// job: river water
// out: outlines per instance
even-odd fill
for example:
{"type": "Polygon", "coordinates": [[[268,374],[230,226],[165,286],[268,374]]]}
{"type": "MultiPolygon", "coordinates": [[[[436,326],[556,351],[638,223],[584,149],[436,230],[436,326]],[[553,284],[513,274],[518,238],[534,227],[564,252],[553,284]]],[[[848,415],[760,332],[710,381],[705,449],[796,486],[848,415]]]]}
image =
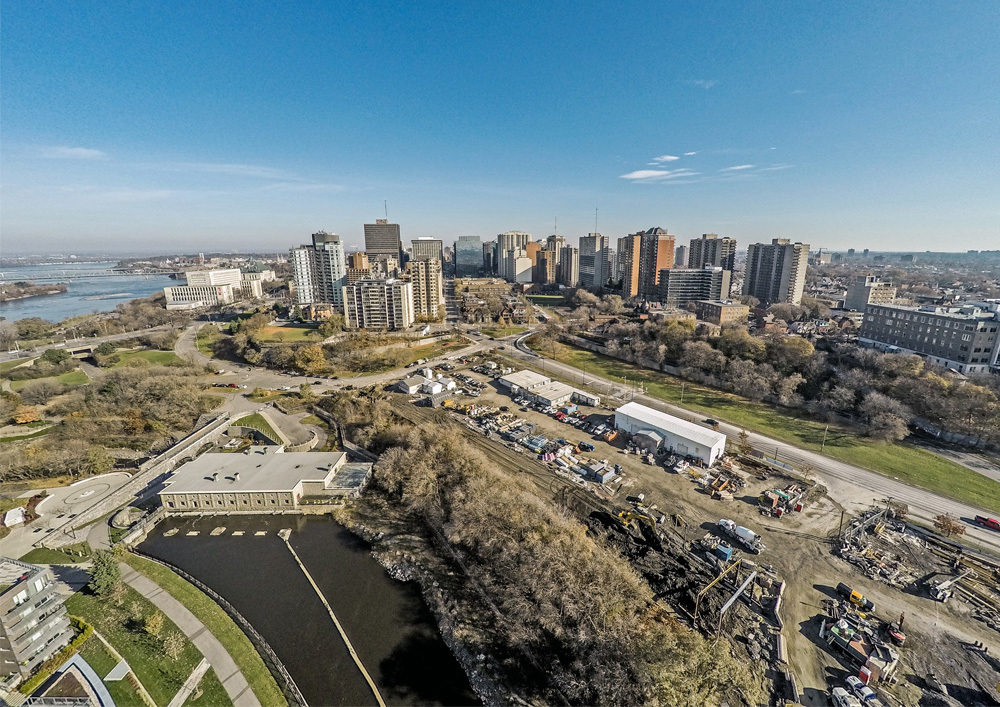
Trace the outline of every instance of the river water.
{"type": "Polygon", "coordinates": [[[292,528],[290,542],[330,604],[387,705],[479,705],[464,672],[443,641],[416,584],[393,581],[371,555],[369,546],[327,516],[231,516],[193,519],[167,519],[138,549],[187,571],[228,600],[272,646],[310,705],[376,705],[374,696],[350,656],[329,615],[277,532],[283,528],[292,528]],[[217,526],[226,526],[226,532],[215,536],[209,534],[217,526]],[[180,532],[167,538],[163,533],[175,527],[180,532]],[[232,535],[235,530],[246,531],[242,536],[232,535]]]}
{"type": "MultiPolygon", "coordinates": [[[[24,318],[35,317],[57,322],[66,318],[90,313],[111,311],[120,303],[133,299],[147,297],[167,286],[184,284],[165,275],[140,276],[122,275],[73,279],[74,275],[89,272],[110,270],[118,262],[99,262],[95,263],[75,263],[19,267],[0,266],[0,281],[33,281],[38,277],[56,276],[69,287],[66,292],[54,295],[46,295],[0,303],[0,317],[13,321],[24,318]]],[[[48,284],[56,281],[46,280],[37,284],[48,284]]]]}

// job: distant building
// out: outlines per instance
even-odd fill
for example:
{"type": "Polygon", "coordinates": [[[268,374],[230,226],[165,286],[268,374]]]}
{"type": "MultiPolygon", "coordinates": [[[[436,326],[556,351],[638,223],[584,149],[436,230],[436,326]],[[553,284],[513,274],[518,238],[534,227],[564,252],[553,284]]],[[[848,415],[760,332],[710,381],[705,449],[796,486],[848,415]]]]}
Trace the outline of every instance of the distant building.
{"type": "Polygon", "coordinates": [[[934,364],[955,370],[962,374],[985,373],[998,366],[1000,350],[1000,313],[998,304],[977,303],[956,307],[912,307],[884,304],[869,304],[866,309],[858,341],[884,351],[918,354],[934,364]]]}
{"type": "Polygon", "coordinates": [[[425,260],[412,260],[407,264],[413,291],[413,305],[415,315],[437,319],[441,316],[444,303],[442,265],[441,261],[437,259],[429,259],[425,260]]]}
{"type": "Polygon", "coordinates": [[[537,255],[535,264],[533,268],[533,275],[532,282],[541,285],[553,284],[556,282],[557,254],[555,250],[540,250],[537,255]]]}
{"type": "Polygon", "coordinates": [[[559,261],[557,267],[557,282],[562,285],[569,287],[576,287],[579,283],[580,278],[579,273],[579,249],[571,246],[565,246],[560,250],[559,261]]]}
{"type": "Polygon", "coordinates": [[[421,260],[436,259],[441,262],[444,262],[444,257],[443,244],[441,239],[426,237],[422,237],[411,241],[411,260],[421,260]]]}
{"type": "Polygon", "coordinates": [[[0,657],[0,676],[18,675],[25,679],[42,663],[54,655],[69,643],[73,636],[73,631],[51,570],[4,557],[0,561],[0,657]]]}
{"type": "Polygon", "coordinates": [[[688,246],[681,245],[676,247],[675,251],[674,264],[677,266],[686,266],[690,267],[689,258],[689,254],[690,250],[688,246]]]}
{"type": "Polygon", "coordinates": [[[255,273],[248,277],[244,276],[238,268],[225,269],[195,270],[185,272],[187,285],[164,287],[165,305],[167,309],[194,309],[200,307],[230,304],[238,300],[259,299],[263,297],[262,273],[255,273]]]}
{"type": "Polygon", "coordinates": [[[800,304],[804,287],[809,249],[809,244],[792,243],[787,239],[776,239],[770,244],[753,244],[749,246],[742,294],[754,297],[766,305],[782,302],[800,304]]]}
{"type": "Polygon", "coordinates": [[[727,300],[700,300],[695,302],[695,312],[698,319],[722,326],[728,324],[745,324],[748,318],[750,307],[727,300]]]}
{"type": "Polygon", "coordinates": [[[723,292],[728,292],[731,272],[718,267],[705,267],[700,269],[674,268],[661,270],[658,291],[655,299],[667,306],[682,307],[689,302],[701,300],[718,300],[724,298],[723,292]]]}
{"type": "Polygon", "coordinates": [[[889,304],[895,299],[897,292],[896,287],[876,276],[870,275],[863,275],[852,279],[847,288],[844,308],[848,310],[854,310],[858,312],[864,312],[868,304],[889,304]]]}
{"type": "Polygon", "coordinates": [[[412,283],[396,279],[368,279],[343,288],[345,320],[348,327],[357,328],[371,328],[391,330],[405,329],[413,324],[415,317],[412,283]]]}
{"type": "Polygon", "coordinates": [[[661,271],[674,267],[674,260],[675,238],[664,229],[659,227],[654,227],[641,234],[641,241],[639,271],[639,294],[645,297],[653,299],[657,295],[661,271]]]}
{"type": "Polygon", "coordinates": [[[531,262],[533,268],[537,262],[537,256],[543,247],[538,241],[531,241],[525,246],[524,250],[526,256],[531,262]]]}
{"type": "Polygon", "coordinates": [[[556,255],[556,264],[558,265],[561,260],[561,251],[566,245],[565,236],[554,234],[547,237],[545,245],[545,250],[555,251],[556,255]]]}
{"type": "MultiPolygon", "coordinates": [[[[517,265],[517,257],[527,257],[526,249],[531,239],[531,235],[526,233],[513,231],[499,234],[497,238],[497,244],[495,253],[497,273],[502,278],[509,281],[518,281],[517,273],[514,269],[517,265]]],[[[530,272],[530,260],[528,266],[530,272]]],[[[531,281],[529,275],[527,281],[531,281]]]]}
{"type": "Polygon", "coordinates": [[[618,260],[616,277],[621,280],[621,296],[627,299],[638,296],[640,292],[640,258],[643,232],[618,238],[618,260]]]}
{"type": "Polygon", "coordinates": [[[358,497],[370,478],[372,463],[349,463],[344,452],[285,452],[282,445],[270,446],[251,446],[242,453],[208,453],[182,465],[168,478],[158,496],[167,514],[206,514],[220,512],[240,514],[286,512],[298,511],[311,503],[328,503],[338,499],[358,497]]]}
{"type": "Polygon", "coordinates": [[[455,277],[476,277],[484,266],[483,245],[479,236],[460,236],[454,244],[455,259],[455,277]]]}
{"type": "Polygon", "coordinates": [[[603,289],[610,274],[608,270],[609,265],[608,258],[610,250],[607,237],[597,233],[592,233],[579,239],[579,270],[580,286],[587,289],[599,291],[603,289]]]}
{"type": "Polygon", "coordinates": [[[385,219],[376,219],[376,224],[364,224],[365,250],[370,260],[381,259],[392,256],[399,263],[404,263],[402,244],[400,236],[400,228],[398,224],[391,224],[385,219]]]}
{"type": "Polygon", "coordinates": [[[347,255],[346,262],[346,267],[358,270],[366,270],[370,268],[369,260],[366,252],[362,251],[356,251],[347,255]]]}
{"type": "Polygon", "coordinates": [[[483,273],[489,275],[493,275],[497,274],[497,260],[496,256],[497,246],[497,241],[485,241],[482,246],[482,263],[483,273]]]}
{"type": "Polygon", "coordinates": [[[736,239],[725,237],[719,238],[717,234],[703,234],[699,239],[691,239],[686,261],[677,261],[687,263],[688,268],[700,268],[706,266],[720,267],[730,271],[734,270],[737,245],[736,239]]]}
{"type": "Polygon", "coordinates": [[[312,245],[304,245],[290,250],[289,257],[292,265],[295,288],[295,303],[300,304],[332,304],[339,310],[343,310],[342,288],[346,283],[346,262],[343,245],[338,235],[321,231],[312,235],[312,245]]]}

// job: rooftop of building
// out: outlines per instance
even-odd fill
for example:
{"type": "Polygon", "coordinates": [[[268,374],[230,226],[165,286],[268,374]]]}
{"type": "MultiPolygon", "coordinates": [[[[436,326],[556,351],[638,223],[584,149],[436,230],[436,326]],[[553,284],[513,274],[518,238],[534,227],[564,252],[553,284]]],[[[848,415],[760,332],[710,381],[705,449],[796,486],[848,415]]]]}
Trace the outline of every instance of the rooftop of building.
{"type": "Polygon", "coordinates": [[[332,470],[345,466],[346,454],[342,452],[284,452],[282,446],[252,446],[240,453],[207,453],[185,464],[175,471],[162,493],[222,493],[245,492],[289,492],[301,481],[326,481],[332,470]]]}
{"type": "Polygon", "coordinates": [[[548,377],[530,370],[522,370],[503,376],[500,380],[505,382],[510,385],[522,388],[528,388],[539,385],[543,385],[552,381],[548,377]]]}
{"type": "Polygon", "coordinates": [[[41,572],[43,568],[6,557],[0,557],[0,595],[15,585],[39,572],[41,572]]]}
{"type": "Polygon", "coordinates": [[[959,305],[947,306],[918,306],[900,305],[888,303],[873,303],[868,307],[878,307],[929,315],[943,316],[951,318],[971,320],[990,319],[1000,315],[1000,305],[990,302],[970,302],[959,305]]]}
{"type": "Polygon", "coordinates": [[[698,304],[705,304],[722,307],[740,307],[749,309],[749,306],[733,300],[699,300],[698,304]]]}
{"type": "Polygon", "coordinates": [[[349,462],[338,469],[336,474],[325,487],[331,491],[337,491],[350,490],[361,488],[368,479],[368,475],[371,474],[372,468],[371,462],[349,462]]]}
{"type": "Polygon", "coordinates": [[[569,385],[559,381],[553,381],[531,391],[534,395],[543,397],[550,400],[557,399],[575,394],[577,390],[569,385]]]}
{"type": "Polygon", "coordinates": [[[630,402],[616,409],[616,415],[623,414],[657,430],[668,431],[708,447],[713,447],[722,441],[723,445],[727,436],[723,434],[706,428],[691,422],[634,402],[630,402]]]}

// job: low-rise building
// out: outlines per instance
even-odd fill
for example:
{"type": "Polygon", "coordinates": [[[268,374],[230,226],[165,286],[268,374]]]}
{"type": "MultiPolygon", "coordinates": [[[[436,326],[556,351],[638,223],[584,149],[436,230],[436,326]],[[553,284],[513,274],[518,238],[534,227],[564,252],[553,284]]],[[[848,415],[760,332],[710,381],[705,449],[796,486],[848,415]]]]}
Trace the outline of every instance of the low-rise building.
{"type": "Polygon", "coordinates": [[[0,676],[18,675],[22,678],[28,677],[36,667],[67,645],[72,638],[73,633],[61,595],[57,592],[52,570],[7,558],[0,558],[0,676]]]}
{"type": "Polygon", "coordinates": [[[370,476],[372,464],[349,462],[344,452],[284,452],[283,445],[249,447],[241,453],[213,453],[205,454],[179,467],[167,481],[158,496],[168,514],[194,513],[199,514],[220,512],[241,514],[256,513],[295,512],[312,503],[360,495],[370,476]],[[361,481],[352,485],[346,479],[361,481]]]}
{"type": "Polygon", "coordinates": [[[564,383],[557,381],[552,381],[531,391],[534,397],[535,402],[554,407],[560,407],[571,401],[578,390],[564,383]]]}
{"type": "Polygon", "coordinates": [[[695,312],[698,319],[721,326],[728,324],[746,324],[750,310],[749,306],[727,300],[697,300],[695,304],[695,312]]]}
{"type": "Polygon", "coordinates": [[[615,411],[615,427],[632,435],[643,435],[648,439],[658,439],[659,448],[681,455],[697,459],[706,466],[712,466],[725,452],[726,435],[688,421],[631,401],[615,411]]]}
{"type": "Polygon", "coordinates": [[[511,395],[523,390],[529,392],[541,387],[550,383],[551,379],[541,374],[528,370],[522,370],[503,376],[497,380],[499,386],[510,389],[511,395]]]}
{"type": "Polygon", "coordinates": [[[844,303],[844,309],[857,311],[863,313],[869,304],[889,304],[893,302],[897,293],[897,289],[891,282],[883,281],[880,277],[871,275],[862,275],[853,279],[848,283],[844,303]]]}

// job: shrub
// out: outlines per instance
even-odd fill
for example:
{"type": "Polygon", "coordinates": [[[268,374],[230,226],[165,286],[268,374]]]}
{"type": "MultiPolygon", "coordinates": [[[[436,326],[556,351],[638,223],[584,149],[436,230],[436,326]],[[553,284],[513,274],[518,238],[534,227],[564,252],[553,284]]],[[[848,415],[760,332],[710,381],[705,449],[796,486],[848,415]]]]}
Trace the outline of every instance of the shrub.
{"type": "Polygon", "coordinates": [[[22,694],[29,695],[46,681],[60,666],[77,652],[80,647],[94,632],[93,626],[78,617],[70,617],[72,627],[79,632],[64,649],[53,657],[40,664],[33,676],[20,685],[19,690],[22,694]]]}

